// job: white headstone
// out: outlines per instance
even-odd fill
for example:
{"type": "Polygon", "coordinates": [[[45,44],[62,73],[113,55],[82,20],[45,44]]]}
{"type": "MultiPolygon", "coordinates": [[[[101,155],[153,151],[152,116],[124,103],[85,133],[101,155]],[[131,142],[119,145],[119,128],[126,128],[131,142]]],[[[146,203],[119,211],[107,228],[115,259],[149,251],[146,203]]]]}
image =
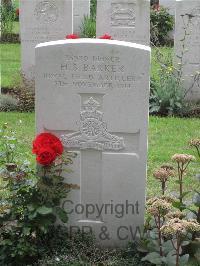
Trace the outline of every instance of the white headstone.
{"type": "Polygon", "coordinates": [[[159,5],[160,5],[167,9],[168,13],[171,15],[175,16],[176,2],[176,0],[159,0],[159,5]]]}
{"type": "Polygon", "coordinates": [[[66,35],[72,33],[72,0],[20,0],[20,25],[21,47],[22,71],[27,79],[34,79],[35,52],[34,49],[37,44],[44,42],[55,40],[64,39],[66,35]]]}
{"type": "Polygon", "coordinates": [[[200,0],[185,0],[183,1],[176,1],[176,14],[175,37],[175,62],[177,65],[179,62],[182,66],[182,76],[184,87],[184,91],[187,92],[186,97],[189,100],[196,101],[200,100],[200,0]],[[196,80],[196,82],[193,81],[196,80]]]}
{"type": "Polygon", "coordinates": [[[89,39],[80,39],[52,42],[38,45],[36,49],[36,110],[37,132],[51,132],[59,137],[68,151],[75,151],[78,155],[73,164],[73,173],[66,176],[66,181],[76,187],[80,186],[80,190],[71,190],[68,198],[64,204],[66,210],[70,213],[68,226],[78,226],[82,229],[86,226],[92,229],[101,245],[110,246],[124,246],[128,240],[134,240],[135,234],[139,232],[139,227],[144,223],[147,150],[148,110],[149,92],[149,79],[150,51],[149,47],[126,42],[89,39]]]}
{"type": "Polygon", "coordinates": [[[73,18],[73,32],[77,34],[80,34],[83,21],[84,21],[84,16],[89,16],[90,14],[90,0],[73,0],[73,13],[74,11],[73,18]]]}
{"type": "Polygon", "coordinates": [[[146,45],[150,45],[150,0],[97,0],[97,23],[96,36],[98,37],[103,35],[107,33],[107,34],[111,35],[113,39],[117,40],[133,42],[146,45]]]}

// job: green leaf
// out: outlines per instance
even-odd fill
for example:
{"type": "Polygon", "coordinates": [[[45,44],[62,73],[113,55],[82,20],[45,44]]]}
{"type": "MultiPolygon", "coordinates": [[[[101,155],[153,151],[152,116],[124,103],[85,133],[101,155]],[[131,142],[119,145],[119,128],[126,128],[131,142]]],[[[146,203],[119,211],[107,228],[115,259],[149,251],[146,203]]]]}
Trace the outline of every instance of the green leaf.
{"type": "Polygon", "coordinates": [[[38,208],[37,209],[37,213],[41,214],[42,215],[46,215],[52,213],[53,209],[48,207],[42,206],[38,208]]]}
{"type": "Polygon", "coordinates": [[[169,241],[166,241],[162,244],[164,253],[167,254],[172,250],[173,250],[173,246],[171,240],[167,240],[169,241]]]}
{"type": "Polygon", "coordinates": [[[148,254],[140,261],[149,261],[149,262],[157,265],[161,265],[162,263],[162,257],[158,254],[160,253],[154,252],[148,254]]]}
{"type": "Polygon", "coordinates": [[[166,263],[168,266],[172,266],[176,265],[176,258],[175,251],[173,250],[171,251],[170,251],[166,257],[166,263]]]}
{"type": "Polygon", "coordinates": [[[55,210],[56,213],[60,219],[63,223],[67,223],[68,219],[68,216],[65,210],[60,207],[56,207],[55,210]]]}
{"type": "Polygon", "coordinates": [[[30,235],[31,228],[29,227],[24,227],[23,230],[23,234],[27,236],[30,235]]]}
{"type": "Polygon", "coordinates": [[[185,192],[182,193],[182,198],[183,198],[191,192],[189,191],[185,192]]]}
{"type": "Polygon", "coordinates": [[[181,246],[186,246],[190,244],[190,241],[183,241],[181,244],[181,246]]]}
{"type": "Polygon", "coordinates": [[[32,220],[33,219],[37,216],[37,211],[34,212],[29,214],[28,217],[28,218],[32,220]]]}
{"type": "Polygon", "coordinates": [[[185,266],[187,263],[189,259],[189,254],[184,254],[186,255],[181,256],[179,260],[179,265],[181,266],[185,266]]]}
{"type": "Polygon", "coordinates": [[[177,184],[181,184],[183,182],[179,180],[175,180],[176,185],[177,184]]]}

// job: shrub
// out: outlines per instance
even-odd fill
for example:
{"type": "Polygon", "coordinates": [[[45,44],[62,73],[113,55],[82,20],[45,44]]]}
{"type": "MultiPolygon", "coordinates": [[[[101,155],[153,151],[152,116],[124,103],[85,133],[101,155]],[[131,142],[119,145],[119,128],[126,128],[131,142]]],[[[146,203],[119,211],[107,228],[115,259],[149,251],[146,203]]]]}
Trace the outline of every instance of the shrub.
{"type": "Polygon", "coordinates": [[[83,22],[82,21],[81,32],[81,37],[88,38],[95,38],[96,34],[96,23],[95,19],[91,17],[91,18],[87,16],[85,16],[83,22]]]}
{"type": "Polygon", "coordinates": [[[1,24],[1,34],[4,35],[11,33],[12,33],[14,20],[15,20],[15,12],[12,6],[7,6],[2,4],[0,8],[1,24]]]}
{"type": "Polygon", "coordinates": [[[158,114],[166,116],[167,115],[181,115],[182,111],[184,107],[183,89],[181,87],[178,83],[176,77],[172,74],[168,73],[163,76],[161,76],[159,81],[155,86],[155,87],[151,89],[150,106],[150,114],[158,114]]]}
{"type": "Polygon", "coordinates": [[[9,95],[5,95],[1,94],[0,97],[0,111],[8,112],[11,111],[16,111],[17,109],[18,102],[17,99],[16,99],[9,95]]]}
{"type": "Polygon", "coordinates": [[[48,151],[54,152],[56,156],[53,162],[46,163],[39,166],[36,172],[31,168],[26,160],[23,161],[23,156],[17,153],[18,142],[13,132],[8,127],[5,123],[0,131],[0,170],[1,186],[7,192],[0,197],[0,265],[27,265],[33,260],[37,260],[45,249],[45,246],[41,246],[42,240],[59,217],[61,222],[66,223],[68,218],[65,210],[60,207],[62,199],[66,198],[68,191],[64,179],[61,175],[63,167],[72,163],[72,153],[68,153],[62,154],[63,152],[59,139],[52,135],[44,134],[42,139],[36,139],[34,148],[37,156],[49,156],[48,151]],[[46,138],[51,138],[55,140],[47,143],[46,138]],[[59,147],[59,153],[56,153],[59,147]]]}
{"type": "Polygon", "coordinates": [[[90,13],[91,19],[92,17],[95,21],[96,20],[96,16],[97,4],[97,0],[91,0],[90,7],[90,13]]]}
{"type": "Polygon", "coordinates": [[[151,9],[151,20],[150,24],[151,38],[151,42],[155,45],[164,45],[168,43],[167,36],[169,32],[173,30],[174,24],[174,20],[173,16],[169,14],[165,8],[161,7],[157,8],[159,9],[151,9]]]}

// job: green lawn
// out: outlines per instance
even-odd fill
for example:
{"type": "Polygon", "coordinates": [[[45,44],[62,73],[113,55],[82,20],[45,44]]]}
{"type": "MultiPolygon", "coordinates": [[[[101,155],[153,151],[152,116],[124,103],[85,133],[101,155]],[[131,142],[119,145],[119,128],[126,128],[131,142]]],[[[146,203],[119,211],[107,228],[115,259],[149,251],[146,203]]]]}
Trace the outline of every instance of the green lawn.
{"type": "Polygon", "coordinates": [[[13,33],[14,33],[18,34],[20,30],[19,22],[17,21],[15,21],[13,27],[13,33]]]}
{"type": "Polygon", "coordinates": [[[11,44],[5,43],[7,44],[1,44],[0,49],[1,47],[1,54],[0,52],[1,58],[0,57],[1,65],[1,86],[4,87],[13,87],[13,85],[19,82],[20,78],[20,70],[21,66],[20,57],[20,44],[11,44]]]}
{"type": "MultiPolygon", "coordinates": [[[[148,184],[147,188],[148,196],[156,195],[159,193],[159,189],[158,182],[153,178],[152,173],[153,169],[157,168],[164,163],[171,163],[170,157],[175,153],[185,153],[194,154],[193,151],[188,148],[187,143],[191,138],[198,137],[200,136],[200,123],[199,119],[166,118],[150,117],[149,136],[148,170],[148,184]]],[[[0,113],[0,125],[6,122],[15,130],[20,144],[18,152],[22,153],[24,157],[34,162],[34,157],[31,153],[31,147],[32,141],[34,137],[35,131],[35,115],[28,113],[0,113]]],[[[197,183],[191,179],[199,167],[196,163],[192,163],[190,167],[190,172],[185,178],[186,188],[188,189],[197,188],[197,183]]],[[[169,186],[171,190],[177,190],[177,186],[174,182],[174,180],[170,180],[169,186]]]]}
{"type": "Polygon", "coordinates": [[[19,8],[19,0],[13,0],[14,6],[17,8],[19,8]]]}

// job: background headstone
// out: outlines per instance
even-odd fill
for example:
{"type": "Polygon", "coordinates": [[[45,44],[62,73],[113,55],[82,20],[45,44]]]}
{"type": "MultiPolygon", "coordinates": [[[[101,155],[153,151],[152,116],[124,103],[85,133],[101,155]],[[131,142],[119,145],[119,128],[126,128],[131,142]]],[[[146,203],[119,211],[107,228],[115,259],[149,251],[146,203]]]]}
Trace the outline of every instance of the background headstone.
{"type": "Polygon", "coordinates": [[[139,232],[139,226],[143,226],[145,207],[146,169],[147,157],[147,140],[148,118],[150,47],[124,42],[89,39],[80,39],[52,42],[38,45],[36,49],[36,110],[37,132],[51,132],[61,138],[67,150],[76,151],[78,155],[74,161],[73,172],[66,176],[66,181],[74,188],[80,187],[80,190],[72,189],[64,205],[67,211],[72,212],[69,217],[68,226],[79,226],[82,230],[84,225],[92,229],[101,245],[110,246],[123,246],[130,240],[134,240],[135,234],[139,232]],[[103,235],[105,229],[110,236],[103,235]],[[88,216],[86,210],[90,206],[88,216]],[[101,216],[97,210],[101,208],[101,216]]]}
{"type": "MultiPolygon", "coordinates": [[[[174,17],[175,17],[176,4],[176,0],[159,0],[159,5],[160,5],[165,8],[166,8],[168,13],[174,17]]],[[[174,29],[168,33],[168,38],[172,40],[174,40],[175,29],[174,29]]]]}
{"type": "Polygon", "coordinates": [[[34,79],[34,75],[35,53],[34,49],[37,44],[44,42],[55,40],[64,39],[66,35],[72,33],[72,16],[73,12],[72,7],[72,0],[20,0],[20,25],[21,47],[22,71],[26,78],[31,80],[34,79]]]}
{"type": "Polygon", "coordinates": [[[96,36],[98,37],[103,35],[106,33],[112,36],[113,39],[117,40],[133,42],[146,45],[150,44],[150,0],[97,0],[97,25],[96,36]]]}
{"type": "Polygon", "coordinates": [[[163,7],[167,8],[168,13],[171,15],[175,16],[176,2],[176,0],[159,0],[159,5],[163,6],[163,7]]]}
{"type": "Polygon", "coordinates": [[[81,31],[80,28],[81,27],[84,20],[84,16],[89,16],[90,14],[90,0],[73,0],[73,13],[74,11],[73,18],[73,32],[77,34],[80,34],[81,31]]]}
{"type": "Polygon", "coordinates": [[[186,96],[188,100],[196,101],[200,100],[200,0],[184,0],[182,1],[176,1],[176,12],[175,35],[175,62],[176,66],[179,62],[182,66],[182,79],[184,79],[184,90],[189,91],[186,96]],[[194,84],[194,79],[197,81],[194,84]]]}

